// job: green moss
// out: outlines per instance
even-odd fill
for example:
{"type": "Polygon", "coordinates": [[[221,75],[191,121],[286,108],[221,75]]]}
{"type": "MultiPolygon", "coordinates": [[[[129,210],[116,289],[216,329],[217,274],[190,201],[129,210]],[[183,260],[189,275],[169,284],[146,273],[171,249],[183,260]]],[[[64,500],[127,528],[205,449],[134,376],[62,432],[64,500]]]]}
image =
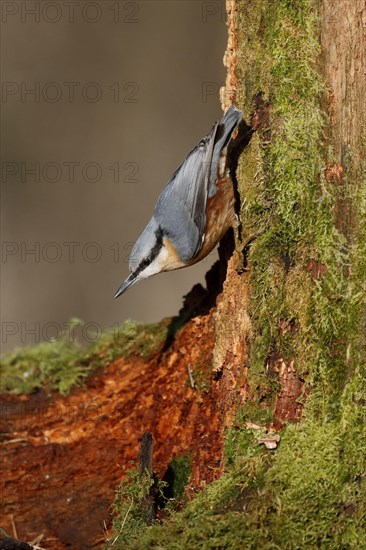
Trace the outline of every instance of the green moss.
{"type": "Polygon", "coordinates": [[[363,383],[355,374],[346,387],[340,403],[341,416],[338,420],[320,421],[313,417],[310,405],[305,421],[299,425],[290,425],[283,431],[281,443],[276,451],[269,451],[258,445],[253,433],[235,428],[229,431],[228,440],[233,457],[227,473],[219,480],[211,484],[182,510],[161,526],[145,527],[131,538],[124,540],[124,548],[204,549],[209,548],[239,549],[243,548],[258,549],[344,549],[355,550],[364,547],[364,535],[366,527],[366,460],[365,411],[354,406],[363,383]]]}
{"type": "MultiPolygon", "coordinates": [[[[42,343],[10,353],[4,354],[1,361],[1,392],[10,391],[16,393],[30,393],[41,386],[50,389],[56,388],[62,393],[67,393],[71,387],[78,384],[87,374],[88,368],[77,361],[82,352],[77,342],[71,342],[64,333],[59,340],[42,343]]],[[[75,327],[78,322],[74,319],[71,326],[75,327]]]]}
{"type": "Polygon", "coordinates": [[[191,388],[192,384],[192,379],[194,384],[194,388],[200,392],[205,392],[209,391],[211,381],[212,377],[212,365],[211,358],[207,360],[207,354],[205,351],[200,359],[192,366],[192,373],[191,371],[192,378],[188,375],[186,381],[186,385],[191,388]]]}
{"type": "Polygon", "coordinates": [[[173,498],[176,499],[180,499],[183,495],[186,486],[187,486],[191,473],[191,457],[187,455],[179,455],[181,456],[174,457],[172,461],[170,462],[169,467],[172,473],[171,480],[169,488],[173,498]]]}
{"type": "Polygon", "coordinates": [[[114,516],[113,527],[114,534],[108,542],[106,548],[113,548],[117,550],[128,547],[138,547],[140,539],[150,530],[144,519],[144,510],[146,499],[153,495],[156,506],[159,502],[161,506],[169,505],[164,509],[166,516],[174,514],[177,503],[182,497],[191,473],[191,458],[187,455],[181,455],[173,459],[168,467],[169,479],[162,481],[158,481],[150,476],[148,472],[142,477],[135,468],[128,471],[127,479],[118,486],[113,505],[114,516]]]}
{"type": "MultiPolygon", "coordinates": [[[[58,340],[44,342],[3,355],[1,361],[1,381],[0,392],[8,391],[21,394],[31,393],[37,389],[42,388],[49,392],[55,390],[66,395],[72,388],[81,384],[86,377],[100,367],[105,366],[119,357],[137,354],[146,359],[159,350],[166,336],[168,319],[158,324],[150,325],[142,325],[129,321],[115,329],[104,334],[92,345],[86,349],[81,346],[75,338],[70,338],[71,330],[62,334],[58,340]]],[[[71,329],[82,323],[78,320],[71,320],[71,329]]]]}
{"type": "Polygon", "coordinates": [[[147,526],[144,520],[144,504],[149,495],[154,484],[154,480],[147,471],[145,475],[141,476],[137,470],[132,469],[127,472],[127,479],[122,482],[117,489],[113,506],[115,517],[113,524],[114,533],[113,537],[108,543],[107,548],[123,548],[127,540],[133,540],[141,535],[147,526]]]}
{"type": "Polygon", "coordinates": [[[118,353],[118,355],[129,356],[136,353],[146,360],[159,351],[166,338],[171,319],[167,318],[158,323],[150,324],[140,324],[130,321],[124,323],[117,331],[112,332],[113,340],[109,342],[109,349],[111,353],[118,353]]]}
{"type": "MultiPolygon", "coordinates": [[[[273,465],[266,474],[267,485],[271,485],[272,494],[279,499],[274,512],[269,519],[274,539],[279,541],[284,532],[288,533],[289,548],[347,548],[345,543],[348,517],[345,508],[357,505],[358,482],[349,470],[343,455],[343,443],[344,435],[336,423],[316,423],[310,421],[298,428],[292,426],[287,429],[273,465]],[[344,492],[350,493],[346,503],[343,496],[344,492]]],[[[360,523],[355,526],[357,535],[351,547],[356,548],[361,539],[361,534],[366,519],[364,513],[360,523]]],[[[356,451],[362,452],[362,443],[356,451]]]]}

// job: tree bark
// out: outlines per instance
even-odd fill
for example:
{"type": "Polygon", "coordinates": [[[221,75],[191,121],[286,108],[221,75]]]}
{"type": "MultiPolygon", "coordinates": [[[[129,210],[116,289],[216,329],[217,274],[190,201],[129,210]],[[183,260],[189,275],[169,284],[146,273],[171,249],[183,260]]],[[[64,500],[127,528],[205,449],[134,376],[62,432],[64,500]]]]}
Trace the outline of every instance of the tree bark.
{"type": "Polygon", "coordinates": [[[247,120],[259,122],[257,134],[243,155],[238,177],[242,205],[240,213],[245,237],[258,230],[263,231],[243,257],[243,243],[236,237],[236,249],[229,262],[224,292],[220,295],[216,315],[216,340],[213,357],[214,370],[221,372],[221,407],[224,425],[229,425],[239,407],[251,402],[269,413],[268,430],[278,430],[287,422],[300,422],[303,408],[313,389],[318,390],[315,379],[324,386],[330,401],[339,398],[356,366],[364,361],[365,323],[365,275],[363,259],[365,255],[365,118],[366,84],[365,41],[366,9],[363,1],[334,0],[289,2],[227,0],[228,28],[228,45],[224,60],[228,70],[226,85],[220,92],[224,111],[233,100],[243,109],[247,120]],[[362,298],[352,303],[352,294],[362,293],[362,298]],[[345,305],[345,294],[351,299],[345,305]],[[325,209],[318,205],[326,201],[325,209]]]}

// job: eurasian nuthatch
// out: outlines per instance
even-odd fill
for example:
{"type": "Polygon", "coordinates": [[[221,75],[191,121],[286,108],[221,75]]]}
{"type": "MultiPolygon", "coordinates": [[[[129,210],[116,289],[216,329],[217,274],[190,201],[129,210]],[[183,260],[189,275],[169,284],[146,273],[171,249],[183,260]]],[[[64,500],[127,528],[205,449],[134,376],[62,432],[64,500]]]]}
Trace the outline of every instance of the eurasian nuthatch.
{"type": "Polygon", "coordinates": [[[238,133],[237,129],[243,118],[243,113],[234,106],[231,106],[220,121],[215,123],[208,136],[201,140],[175,172],[159,196],[152,218],[135,244],[131,253],[129,265],[130,274],[114,295],[116,299],[134,284],[159,272],[173,270],[194,264],[208,255],[222,238],[230,227],[236,224],[234,208],[234,191],[228,163],[228,146],[238,133]]]}

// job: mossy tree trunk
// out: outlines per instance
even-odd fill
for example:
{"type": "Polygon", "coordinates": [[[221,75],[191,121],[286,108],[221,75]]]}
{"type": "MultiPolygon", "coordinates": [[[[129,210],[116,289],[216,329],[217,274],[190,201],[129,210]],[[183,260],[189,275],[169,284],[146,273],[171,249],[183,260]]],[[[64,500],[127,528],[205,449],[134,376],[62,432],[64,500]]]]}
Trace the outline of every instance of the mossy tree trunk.
{"type": "Polygon", "coordinates": [[[226,57],[228,68],[227,86],[222,95],[224,108],[234,99],[243,110],[247,120],[254,119],[259,128],[241,158],[238,177],[241,206],[242,237],[237,235],[235,252],[229,263],[228,274],[216,317],[217,341],[214,354],[214,363],[229,387],[239,388],[243,403],[254,402],[269,412],[278,427],[288,420],[299,421],[303,409],[315,408],[324,415],[332,410],[339,415],[339,404],[346,388],[364,361],[366,252],[365,229],[365,46],[366,9],[363,0],[301,0],[294,2],[287,0],[228,0],[229,30],[229,47],[226,57]],[[251,245],[245,247],[247,236],[257,235],[251,245]]]}
{"type": "MultiPolygon", "coordinates": [[[[306,507],[309,513],[303,515],[311,521],[325,508],[352,511],[341,519],[344,545],[355,518],[365,517],[366,486],[365,367],[366,205],[365,166],[366,42],[365,38],[366,10],[364,0],[227,0],[229,42],[225,60],[228,68],[227,84],[222,93],[223,108],[234,101],[259,127],[241,158],[238,175],[241,208],[242,236],[236,235],[236,251],[229,262],[228,273],[216,315],[217,338],[214,353],[214,367],[220,372],[221,406],[225,424],[229,426],[235,413],[237,422],[265,426],[268,432],[281,432],[282,442],[268,474],[273,480],[273,493],[289,515],[306,507]],[[251,245],[245,246],[247,236],[257,235],[251,245]]],[[[314,540],[323,541],[320,524],[314,540]]],[[[302,545],[300,535],[291,543],[302,545]]]]}

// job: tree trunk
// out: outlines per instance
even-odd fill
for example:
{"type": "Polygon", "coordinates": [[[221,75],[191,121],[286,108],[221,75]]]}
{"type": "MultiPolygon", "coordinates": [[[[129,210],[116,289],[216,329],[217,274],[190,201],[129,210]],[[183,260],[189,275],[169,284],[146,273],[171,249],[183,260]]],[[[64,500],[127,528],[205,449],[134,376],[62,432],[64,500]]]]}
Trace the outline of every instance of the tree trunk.
{"type": "Polygon", "coordinates": [[[365,37],[366,9],[363,1],[331,0],[315,1],[227,0],[229,39],[225,60],[228,70],[226,86],[221,92],[223,109],[235,100],[258,130],[242,156],[238,177],[241,206],[242,237],[237,235],[235,252],[230,260],[223,293],[219,298],[216,320],[216,342],[214,352],[214,368],[222,373],[222,408],[231,419],[233,411],[232,402],[255,405],[260,417],[266,410],[270,429],[279,429],[287,422],[299,422],[303,411],[315,407],[325,417],[331,410],[339,412],[339,400],[364,362],[365,324],[365,114],[366,88],[365,37]],[[246,247],[247,238],[253,234],[257,237],[246,247]]]}

